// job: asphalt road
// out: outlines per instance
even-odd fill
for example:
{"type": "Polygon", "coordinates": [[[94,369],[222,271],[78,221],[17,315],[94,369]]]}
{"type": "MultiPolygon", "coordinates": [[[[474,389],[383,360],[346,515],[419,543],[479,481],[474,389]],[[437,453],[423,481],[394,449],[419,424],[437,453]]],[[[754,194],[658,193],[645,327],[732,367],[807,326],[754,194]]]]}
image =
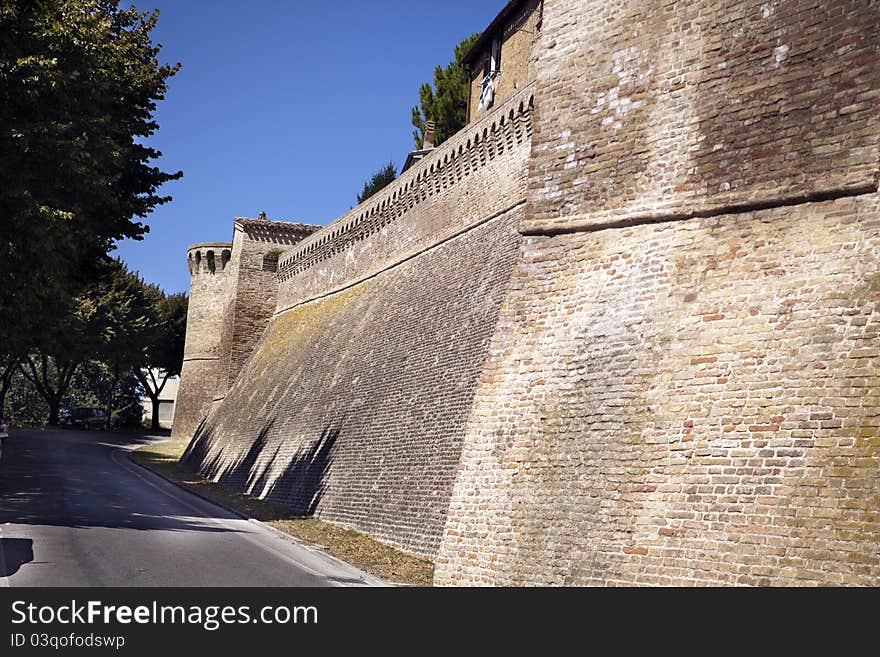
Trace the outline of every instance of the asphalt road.
{"type": "Polygon", "coordinates": [[[262,525],[248,521],[187,492],[129,461],[126,451],[154,439],[114,433],[66,431],[13,431],[0,460],[0,586],[324,586],[381,584],[378,580],[321,552],[282,537],[262,525]]]}

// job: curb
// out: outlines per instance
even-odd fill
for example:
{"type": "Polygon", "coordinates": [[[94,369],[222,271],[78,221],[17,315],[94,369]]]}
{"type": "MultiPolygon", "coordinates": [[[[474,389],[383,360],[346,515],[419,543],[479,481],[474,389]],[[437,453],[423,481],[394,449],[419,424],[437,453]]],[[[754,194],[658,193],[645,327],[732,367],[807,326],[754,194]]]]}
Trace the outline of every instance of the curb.
{"type": "Polygon", "coordinates": [[[384,580],[373,574],[366,572],[363,568],[347,562],[316,546],[284,532],[268,524],[216,500],[187,488],[160,472],[133,459],[132,455],[136,450],[118,450],[126,453],[127,461],[173,485],[177,488],[206,502],[215,505],[240,518],[259,526],[280,538],[293,542],[301,547],[318,553],[350,568],[355,568],[369,577],[364,583],[372,586],[385,587],[394,587],[407,586],[384,580]]]}

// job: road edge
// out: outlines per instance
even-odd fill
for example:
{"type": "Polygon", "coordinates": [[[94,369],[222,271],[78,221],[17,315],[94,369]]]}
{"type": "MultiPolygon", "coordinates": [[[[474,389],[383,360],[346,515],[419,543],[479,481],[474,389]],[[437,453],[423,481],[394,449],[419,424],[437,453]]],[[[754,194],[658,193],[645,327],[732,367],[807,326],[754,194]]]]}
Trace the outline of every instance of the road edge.
{"type": "Polygon", "coordinates": [[[354,565],[347,562],[315,545],[311,544],[252,517],[238,510],[185,487],[162,473],[134,460],[131,456],[135,450],[118,448],[114,451],[123,453],[127,462],[162,479],[181,491],[194,496],[205,502],[215,505],[236,516],[260,527],[281,538],[338,563],[348,568],[352,568],[362,573],[364,584],[375,587],[385,587],[394,588],[402,585],[379,578],[354,565]]]}

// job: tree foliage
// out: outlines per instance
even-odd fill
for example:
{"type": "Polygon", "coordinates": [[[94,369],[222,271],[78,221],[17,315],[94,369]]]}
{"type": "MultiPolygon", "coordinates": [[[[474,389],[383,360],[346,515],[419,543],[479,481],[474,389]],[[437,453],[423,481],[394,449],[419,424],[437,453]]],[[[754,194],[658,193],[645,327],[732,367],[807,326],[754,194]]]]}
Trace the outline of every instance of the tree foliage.
{"type": "Polygon", "coordinates": [[[362,192],[356,196],[359,204],[378,192],[396,179],[397,175],[396,169],[393,163],[390,161],[373,175],[370,180],[365,182],[362,192]]]}
{"type": "Polygon", "coordinates": [[[419,106],[412,107],[412,123],[415,128],[413,135],[417,149],[422,149],[424,141],[425,124],[429,121],[435,121],[435,147],[463,128],[467,120],[468,75],[457,64],[479,37],[479,33],[475,33],[461,41],[455,48],[453,61],[442,67],[438,65],[434,72],[434,84],[424,83],[419,90],[419,106]]]}
{"type": "Polygon", "coordinates": [[[161,154],[143,143],[158,127],[153,118],[156,103],[164,97],[167,79],[178,69],[158,62],[159,47],[150,38],[158,13],[144,14],[110,0],[0,0],[0,281],[0,312],[4,317],[0,338],[8,343],[27,335],[56,310],[60,298],[75,296],[94,275],[117,239],[140,239],[149,229],[142,221],[154,207],[170,199],[158,193],[162,184],[183,174],[163,172],[153,163],[161,154]]]}
{"type": "Polygon", "coordinates": [[[185,294],[166,295],[157,289],[153,302],[153,313],[155,330],[151,341],[147,343],[143,361],[132,370],[144,395],[150,398],[152,408],[151,429],[159,429],[159,398],[168,380],[172,377],[180,375],[183,361],[188,300],[185,294]]]}
{"type": "Polygon", "coordinates": [[[154,304],[160,292],[156,287],[145,284],[138,274],[132,272],[120,261],[115,261],[87,294],[79,299],[80,308],[89,312],[89,324],[86,331],[92,342],[90,352],[85,355],[101,362],[106,371],[106,393],[103,397],[107,416],[112,419],[119,383],[145,362],[147,346],[154,341],[159,330],[154,304]]]}
{"type": "Polygon", "coordinates": [[[148,284],[117,259],[101,268],[99,278],[59,311],[51,322],[46,322],[32,338],[33,347],[18,358],[20,372],[45,402],[48,424],[57,424],[62,406],[100,404],[114,424],[129,422],[139,417],[140,393],[150,397],[158,409],[158,398],[168,378],[181,372],[186,321],[187,298],[184,294],[166,295],[156,286],[148,284]]]}

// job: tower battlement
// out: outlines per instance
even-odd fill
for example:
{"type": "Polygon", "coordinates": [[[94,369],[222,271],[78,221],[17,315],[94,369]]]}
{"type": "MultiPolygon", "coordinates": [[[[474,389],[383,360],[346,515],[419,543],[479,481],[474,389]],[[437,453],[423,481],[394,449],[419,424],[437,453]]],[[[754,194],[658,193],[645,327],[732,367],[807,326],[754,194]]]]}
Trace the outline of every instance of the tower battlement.
{"type": "Polygon", "coordinates": [[[173,435],[191,435],[210,411],[212,406],[223,398],[232,380],[274,311],[278,287],[276,264],[280,253],[321,227],[298,223],[275,221],[259,218],[236,217],[233,223],[233,242],[199,242],[188,247],[186,260],[191,280],[183,370],[173,428],[173,435]]]}
{"type": "Polygon", "coordinates": [[[224,272],[231,258],[232,243],[216,242],[207,242],[191,245],[187,250],[187,265],[190,275],[207,274],[215,274],[224,272]]]}

